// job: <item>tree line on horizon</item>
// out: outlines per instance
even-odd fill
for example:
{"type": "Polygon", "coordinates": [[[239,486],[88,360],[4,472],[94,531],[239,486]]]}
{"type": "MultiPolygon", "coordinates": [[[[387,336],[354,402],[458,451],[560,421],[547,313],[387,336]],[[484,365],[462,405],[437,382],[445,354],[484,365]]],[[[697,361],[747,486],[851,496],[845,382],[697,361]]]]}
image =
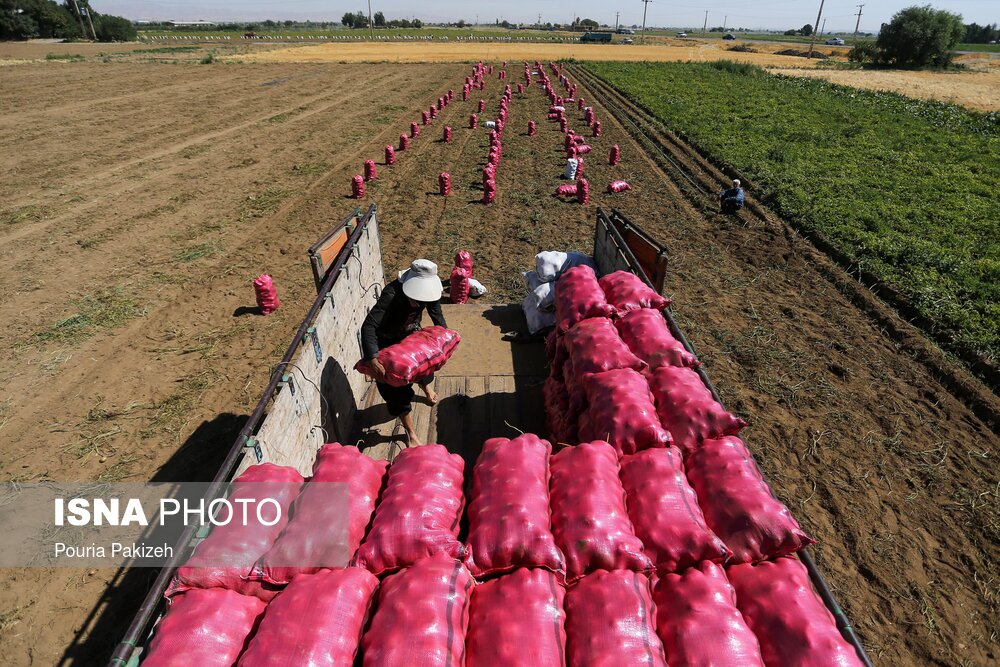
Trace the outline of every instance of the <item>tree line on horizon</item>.
{"type": "Polygon", "coordinates": [[[131,21],[125,18],[108,14],[101,14],[90,8],[88,0],[64,0],[61,5],[53,0],[0,0],[0,40],[23,40],[36,38],[88,39],[94,36],[100,42],[131,41],[137,39],[137,31],[131,21]],[[93,34],[91,34],[91,21],[93,25],[93,34]]]}

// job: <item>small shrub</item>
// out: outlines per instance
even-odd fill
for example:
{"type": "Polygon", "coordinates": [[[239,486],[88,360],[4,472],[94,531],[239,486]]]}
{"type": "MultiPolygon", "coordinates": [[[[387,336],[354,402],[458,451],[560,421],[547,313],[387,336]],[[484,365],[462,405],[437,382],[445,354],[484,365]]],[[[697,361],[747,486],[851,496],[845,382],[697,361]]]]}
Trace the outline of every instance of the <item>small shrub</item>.
{"type": "Polygon", "coordinates": [[[214,53],[208,53],[200,60],[200,64],[206,65],[209,64],[213,64],[215,61],[214,53]]]}

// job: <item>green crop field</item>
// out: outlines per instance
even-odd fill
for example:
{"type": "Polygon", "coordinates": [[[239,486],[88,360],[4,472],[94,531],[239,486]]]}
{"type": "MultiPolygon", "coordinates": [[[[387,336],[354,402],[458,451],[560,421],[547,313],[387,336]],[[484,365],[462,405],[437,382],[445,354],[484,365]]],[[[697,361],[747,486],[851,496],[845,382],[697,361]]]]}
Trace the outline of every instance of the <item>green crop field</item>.
{"type": "Polygon", "coordinates": [[[996,361],[1000,348],[1000,113],[982,114],[961,107],[835,85],[820,80],[773,75],[753,66],[722,63],[590,63],[587,67],[659,117],[670,128],[684,132],[696,146],[744,174],[754,186],[754,194],[795,225],[814,231],[851,256],[860,267],[896,287],[953,352],[984,355],[996,361]]]}

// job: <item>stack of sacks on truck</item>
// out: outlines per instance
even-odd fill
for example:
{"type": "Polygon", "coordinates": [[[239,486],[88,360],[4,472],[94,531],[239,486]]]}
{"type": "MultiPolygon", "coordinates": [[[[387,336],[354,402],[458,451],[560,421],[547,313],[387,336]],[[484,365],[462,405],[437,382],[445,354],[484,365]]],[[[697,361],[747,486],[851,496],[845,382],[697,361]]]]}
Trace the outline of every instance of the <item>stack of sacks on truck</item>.
{"type": "MultiPolygon", "coordinates": [[[[546,344],[551,369],[544,390],[550,437],[568,447],[554,456],[555,462],[570,453],[602,447],[615,454],[630,525],[652,567],[650,612],[670,665],[860,665],[860,661],[809,582],[808,572],[794,554],[811,543],[783,503],[775,498],[738,434],[746,422],[723,409],[696,371],[699,361],[671,333],[662,311],[670,303],[630,272],[616,272],[599,279],[588,265],[566,270],[555,284],[555,327],[546,344]]],[[[560,540],[556,476],[559,466],[554,463],[553,505],[557,542],[572,563],[572,546],[560,540]]],[[[641,576],[641,568],[604,566],[613,576],[641,576]]],[[[567,613],[573,618],[574,589],[567,595],[567,613]]],[[[624,653],[637,663],[640,655],[624,653]]],[[[570,647],[577,637],[569,632],[570,647]]],[[[641,617],[632,619],[641,628],[641,617]]]]}

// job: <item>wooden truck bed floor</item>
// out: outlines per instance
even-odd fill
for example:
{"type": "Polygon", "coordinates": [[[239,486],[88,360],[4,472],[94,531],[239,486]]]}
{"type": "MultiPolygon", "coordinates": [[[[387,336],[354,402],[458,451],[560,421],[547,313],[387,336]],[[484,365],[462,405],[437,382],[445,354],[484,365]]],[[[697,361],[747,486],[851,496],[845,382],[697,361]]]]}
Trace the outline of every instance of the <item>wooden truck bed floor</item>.
{"type": "MultiPolygon", "coordinates": [[[[424,443],[438,443],[463,456],[470,471],[485,440],[492,437],[514,437],[520,432],[545,433],[542,386],[547,372],[544,343],[505,342],[503,334],[525,331],[525,321],[519,305],[481,305],[471,303],[463,305],[442,305],[448,326],[461,334],[462,340],[453,357],[437,375],[433,386],[439,396],[438,405],[431,407],[418,388],[412,416],[415,429],[424,443]]],[[[380,396],[372,383],[356,418],[356,441],[366,454],[374,458],[392,460],[407,444],[400,421],[390,417],[380,396]]]]}

